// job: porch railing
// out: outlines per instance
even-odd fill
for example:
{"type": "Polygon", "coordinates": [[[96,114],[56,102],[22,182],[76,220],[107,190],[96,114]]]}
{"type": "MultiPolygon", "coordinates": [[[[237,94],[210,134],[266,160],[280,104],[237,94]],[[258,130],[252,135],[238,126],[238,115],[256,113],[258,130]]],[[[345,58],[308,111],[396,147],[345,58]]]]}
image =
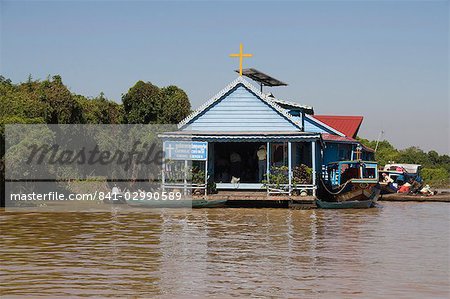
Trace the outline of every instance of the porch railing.
{"type": "Polygon", "coordinates": [[[205,184],[182,183],[164,183],[162,184],[162,188],[163,190],[170,189],[180,189],[182,190],[184,195],[192,194],[192,190],[201,190],[203,191],[203,195],[206,196],[207,194],[207,185],[205,184]],[[190,193],[187,191],[191,191],[190,193]]]}
{"type": "Polygon", "coordinates": [[[312,191],[314,197],[317,188],[318,187],[312,184],[296,184],[298,185],[280,184],[276,185],[272,184],[268,184],[266,188],[268,196],[273,195],[292,195],[293,191],[295,190],[299,190],[312,191]]]}

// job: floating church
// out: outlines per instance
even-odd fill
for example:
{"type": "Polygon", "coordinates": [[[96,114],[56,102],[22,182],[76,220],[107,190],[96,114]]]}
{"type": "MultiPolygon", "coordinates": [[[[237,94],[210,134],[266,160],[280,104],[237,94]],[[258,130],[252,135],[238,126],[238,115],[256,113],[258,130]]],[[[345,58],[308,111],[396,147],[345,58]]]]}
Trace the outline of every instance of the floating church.
{"type": "MultiPolygon", "coordinates": [[[[277,98],[270,93],[264,93],[263,86],[282,86],[286,84],[255,69],[242,69],[242,60],[245,54],[241,52],[235,55],[240,58],[239,76],[214,96],[178,124],[178,131],[162,133],[166,162],[177,160],[191,163],[201,169],[202,182],[189,182],[191,190],[203,188],[209,192],[221,192],[241,191],[257,193],[269,197],[275,194],[315,197],[323,175],[322,170],[327,163],[335,161],[352,160],[357,154],[360,159],[373,160],[373,150],[362,145],[355,139],[363,119],[361,116],[347,116],[315,115],[313,107],[277,98]],[[249,79],[259,84],[253,86],[249,79]],[[213,186],[211,191],[206,186],[213,186]]],[[[163,187],[168,188],[179,186],[168,178],[170,170],[167,164],[163,167],[163,187]]],[[[184,188],[188,184],[185,179],[184,188]]]]}

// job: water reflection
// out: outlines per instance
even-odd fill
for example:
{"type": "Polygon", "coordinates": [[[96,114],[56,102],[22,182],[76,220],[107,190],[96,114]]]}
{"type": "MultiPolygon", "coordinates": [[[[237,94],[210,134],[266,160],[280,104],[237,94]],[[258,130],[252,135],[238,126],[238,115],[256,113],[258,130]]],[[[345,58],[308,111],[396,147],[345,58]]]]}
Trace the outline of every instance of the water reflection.
{"type": "Polygon", "coordinates": [[[39,295],[48,297],[61,296],[131,296],[144,297],[181,294],[228,296],[345,297],[356,295],[366,297],[404,296],[421,298],[425,296],[444,297],[449,296],[449,218],[450,206],[443,204],[418,204],[390,203],[379,209],[338,211],[333,210],[241,209],[166,210],[155,213],[122,213],[115,209],[108,213],[0,213],[0,223],[2,228],[0,254],[0,294],[7,296],[39,295]]]}

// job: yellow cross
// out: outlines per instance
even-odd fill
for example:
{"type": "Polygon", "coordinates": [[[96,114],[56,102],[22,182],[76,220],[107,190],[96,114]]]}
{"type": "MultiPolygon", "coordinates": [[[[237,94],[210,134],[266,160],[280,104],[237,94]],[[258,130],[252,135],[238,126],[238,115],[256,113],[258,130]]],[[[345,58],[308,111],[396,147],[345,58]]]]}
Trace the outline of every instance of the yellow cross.
{"type": "Polygon", "coordinates": [[[242,76],[243,64],[243,58],[246,57],[251,57],[254,55],[250,54],[244,54],[243,51],[243,46],[241,42],[240,47],[240,53],[236,54],[231,54],[228,56],[233,57],[239,57],[240,63],[239,70],[240,76],[242,76]]]}

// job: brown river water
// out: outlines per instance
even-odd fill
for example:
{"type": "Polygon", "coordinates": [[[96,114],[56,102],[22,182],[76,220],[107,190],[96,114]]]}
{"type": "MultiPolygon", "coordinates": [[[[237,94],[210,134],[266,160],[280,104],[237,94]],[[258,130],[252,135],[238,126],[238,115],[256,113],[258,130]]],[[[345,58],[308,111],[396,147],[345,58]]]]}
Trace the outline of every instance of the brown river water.
{"type": "Polygon", "coordinates": [[[245,297],[340,298],[450,298],[450,203],[382,203],[380,208],[361,210],[230,209],[162,210],[151,213],[120,213],[116,211],[97,213],[24,213],[0,212],[0,294],[1,298],[18,297],[120,297],[137,298],[185,296],[245,297]]]}

